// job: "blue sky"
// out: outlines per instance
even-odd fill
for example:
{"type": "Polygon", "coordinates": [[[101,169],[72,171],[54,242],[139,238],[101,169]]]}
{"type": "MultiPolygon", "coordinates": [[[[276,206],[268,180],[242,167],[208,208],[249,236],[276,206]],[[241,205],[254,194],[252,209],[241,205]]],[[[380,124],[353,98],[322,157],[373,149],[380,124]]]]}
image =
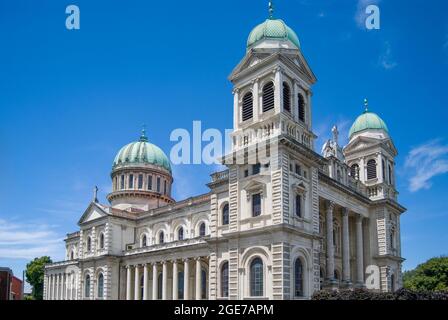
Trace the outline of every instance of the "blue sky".
{"type": "MultiPolygon", "coordinates": [[[[267,0],[191,1],[49,1],[0,1],[0,165],[3,170],[0,182],[0,266],[10,266],[18,276],[32,257],[48,254],[55,260],[62,260],[64,251],[62,240],[66,233],[77,230],[76,224],[91,199],[93,187],[98,184],[102,203],[110,189],[110,170],[115,153],[125,144],[138,138],[142,124],[146,123],[149,138],[168,153],[174,143],[168,137],[175,128],[191,129],[193,120],[201,120],[203,128],[232,128],[233,97],[227,77],[245,53],[245,43],[250,30],[267,17],[267,0]],[[81,30],[69,31],[65,28],[65,7],[70,4],[77,4],[81,11],[81,30]]],[[[402,218],[402,244],[406,270],[429,258],[447,253],[448,210],[446,205],[448,161],[447,98],[448,41],[447,1],[289,0],[276,0],[276,16],[285,20],[298,34],[304,54],[318,79],[314,88],[313,107],[314,130],[319,137],[316,149],[330,136],[331,125],[337,123],[344,138],[353,120],[363,111],[363,99],[368,96],[371,109],[385,120],[400,154],[397,159],[399,200],[409,210],[402,218]],[[359,22],[361,9],[374,2],[381,9],[381,30],[367,31],[359,22]]],[[[214,166],[192,165],[174,168],[174,196],[179,199],[204,192],[214,166]]]]}

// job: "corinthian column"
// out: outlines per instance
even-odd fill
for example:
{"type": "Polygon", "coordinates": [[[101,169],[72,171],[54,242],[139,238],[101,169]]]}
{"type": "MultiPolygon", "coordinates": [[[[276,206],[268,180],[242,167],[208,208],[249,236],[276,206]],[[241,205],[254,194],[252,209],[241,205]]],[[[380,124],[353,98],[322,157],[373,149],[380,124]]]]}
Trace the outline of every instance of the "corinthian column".
{"type": "Polygon", "coordinates": [[[326,217],[326,244],[327,248],[326,252],[327,264],[327,281],[331,284],[335,281],[334,276],[335,263],[334,260],[334,254],[333,231],[333,218],[334,202],[328,201],[327,200],[326,217]]]}
{"type": "Polygon", "coordinates": [[[139,300],[141,299],[140,294],[141,294],[140,287],[140,278],[139,269],[139,265],[136,265],[135,268],[134,289],[134,298],[135,300],[139,300]]]}
{"type": "Polygon", "coordinates": [[[195,277],[196,283],[196,300],[201,300],[202,296],[201,289],[202,289],[201,284],[201,262],[200,258],[197,258],[196,261],[196,279],[195,277]]]}
{"type": "Polygon", "coordinates": [[[168,285],[167,282],[168,277],[167,266],[167,261],[163,261],[162,264],[162,298],[163,300],[167,300],[168,285]]]}
{"type": "Polygon", "coordinates": [[[189,261],[190,260],[186,259],[184,261],[184,300],[188,300],[190,299],[189,294],[189,261]]]}
{"type": "Polygon", "coordinates": [[[342,210],[342,230],[343,234],[342,238],[343,244],[342,252],[343,278],[344,283],[348,286],[351,284],[350,269],[350,257],[349,234],[349,216],[348,209],[344,208],[342,210]]]}
{"type": "Polygon", "coordinates": [[[153,289],[152,295],[152,299],[155,300],[159,299],[158,298],[158,277],[157,264],[155,263],[153,263],[153,283],[152,289],[153,289]]]}
{"type": "Polygon", "coordinates": [[[131,266],[128,266],[126,267],[127,271],[126,289],[126,300],[131,300],[132,298],[131,287],[132,271],[131,266]]]}
{"type": "Polygon", "coordinates": [[[174,259],[172,263],[173,269],[172,268],[173,275],[172,279],[173,279],[172,287],[173,285],[172,291],[173,289],[173,300],[178,300],[178,267],[176,259],[175,261],[174,259]]]}
{"type": "Polygon", "coordinates": [[[143,280],[143,300],[148,300],[148,272],[149,272],[148,268],[148,264],[145,263],[144,265],[143,280]]]}
{"type": "Polygon", "coordinates": [[[356,256],[357,264],[357,285],[360,286],[364,286],[364,274],[363,253],[363,229],[362,225],[363,219],[362,215],[358,215],[357,217],[356,224],[356,246],[357,258],[356,256]]]}

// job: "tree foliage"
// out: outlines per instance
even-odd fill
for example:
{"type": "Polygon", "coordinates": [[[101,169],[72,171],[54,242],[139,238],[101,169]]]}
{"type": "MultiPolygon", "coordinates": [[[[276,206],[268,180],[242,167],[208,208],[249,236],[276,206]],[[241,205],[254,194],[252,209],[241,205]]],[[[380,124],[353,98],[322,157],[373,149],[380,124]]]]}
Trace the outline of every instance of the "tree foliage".
{"type": "Polygon", "coordinates": [[[44,266],[52,262],[51,258],[47,256],[43,256],[45,257],[36,258],[32,261],[27,264],[26,269],[26,279],[28,283],[32,286],[32,294],[33,299],[38,300],[43,300],[44,272],[44,266]]]}
{"type": "Polygon", "coordinates": [[[401,289],[395,292],[376,292],[363,289],[344,289],[340,290],[322,290],[317,292],[312,296],[312,300],[444,300],[448,300],[448,292],[415,291],[406,289],[401,289]]]}
{"type": "Polygon", "coordinates": [[[415,269],[410,271],[404,272],[403,277],[403,283],[405,288],[413,290],[440,291],[448,291],[448,257],[443,257],[433,258],[422,264],[418,265],[415,269]]]}

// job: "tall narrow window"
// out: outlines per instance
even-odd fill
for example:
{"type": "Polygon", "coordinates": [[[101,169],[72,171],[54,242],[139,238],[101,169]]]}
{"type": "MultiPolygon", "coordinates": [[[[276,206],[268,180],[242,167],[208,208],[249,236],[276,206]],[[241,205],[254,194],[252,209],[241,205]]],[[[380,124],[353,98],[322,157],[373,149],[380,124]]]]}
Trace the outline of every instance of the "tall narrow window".
{"type": "Polygon", "coordinates": [[[178,230],[178,240],[180,241],[184,240],[184,231],[182,227],[181,226],[178,230]]]}
{"type": "Polygon", "coordinates": [[[377,178],[377,172],[376,161],[372,159],[367,162],[367,179],[373,179],[377,178]]]}
{"type": "Polygon", "coordinates": [[[70,256],[70,260],[74,260],[74,250],[72,250],[70,256]]]}
{"type": "Polygon", "coordinates": [[[153,176],[149,175],[147,177],[148,182],[147,180],[147,186],[148,190],[152,190],[152,177],[153,176]]]}
{"type": "Polygon", "coordinates": [[[302,262],[300,258],[297,258],[295,262],[294,269],[294,296],[297,297],[302,297],[303,295],[303,267],[302,262]]]}
{"type": "Polygon", "coordinates": [[[350,169],[350,174],[354,179],[359,180],[359,165],[357,164],[353,164],[350,169]]]}
{"type": "Polygon", "coordinates": [[[388,170],[389,184],[392,185],[393,185],[392,176],[392,169],[390,165],[388,165],[388,170]]]}
{"type": "Polygon", "coordinates": [[[300,218],[302,217],[302,199],[301,195],[297,194],[296,193],[295,200],[295,215],[300,218]]]}
{"type": "Polygon", "coordinates": [[[206,299],[207,297],[207,271],[204,269],[202,269],[201,272],[201,297],[202,299],[206,299]]]}
{"type": "Polygon", "coordinates": [[[260,172],[261,165],[260,164],[256,164],[252,166],[252,174],[255,175],[259,174],[260,172]]]}
{"type": "Polygon", "coordinates": [[[394,292],[395,292],[395,278],[394,274],[391,274],[390,280],[391,282],[391,291],[394,292]]]}
{"type": "Polygon", "coordinates": [[[200,224],[199,231],[199,235],[200,237],[204,237],[206,234],[206,226],[204,222],[200,224]]]}
{"type": "Polygon", "coordinates": [[[97,294],[98,298],[102,299],[104,295],[104,277],[102,273],[100,273],[98,277],[98,281],[97,288],[98,286],[97,294]]]}
{"type": "Polygon", "coordinates": [[[228,262],[226,262],[222,265],[221,272],[221,297],[228,297],[229,295],[229,266],[228,262]]]}
{"type": "Polygon", "coordinates": [[[143,174],[139,174],[138,179],[138,189],[143,189],[143,174]]]}
{"type": "Polygon", "coordinates": [[[129,176],[129,189],[133,189],[134,187],[134,176],[135,175],[131,174],[129,176]]]}
{"type": "Polygon", "coordinates": [[[262,212],[261,211],[261,194],[253,194],[252,197],[252,216],[255,217],[260,216],[262,212]]]}
{"type": "Polygon", "coordinates": [[[120,182],[120,188],[121,190],[125,189],[125,176],[123,175],[121,175],[120,182]]]}
{"type": "Polygon", "coordinates": [[[222,225],[228,225],[229,223],[229,204],[225,204],[222,210],[222,225]]]}
{"type": "Polygon", "coordinates": [[[90,285],[91,287],[90,279],[90,275],[86,275],[84,287],[85,291],[84,294],[85,298],[90,298],[90,285]]]}
{"type": "Polygon", "coordinates": [[[382,168],[381,166],[382,176],[383,182],[385,182],[386,178],[386,169],[385,162],[386,161],[382,160],[382,168]]]}
{"type": "Polygon", "coordinates": [[[274,94],[274,86],[273,82],[269,82],[263,87],[262,100],[263,108],[263,112],[266,112],[270,110],[274,109],[274,101],[275,103],[274,94]]]}
{"type": "Polygon", "coordinates": [[[305,122],[305,108],[306,108],[305,104],[305,100],[302,94],[298,94],[298,116],[300,121],[305,122]]]}
{"type": "Polygon", "coordinates": [[[249,92],[244,95],[242,103],[242,120],[245,121],[249,120],[253,118],[253,96],[252,92],[249,92]]]}
{"type": "Polygon", "coordinates": [[[295,164],[295,172],[297,175],[301,175],[301,166],[299,164],[295,164]]]}
{"type": "Polygon", "coordinates": [[[145,247],[147,246],[147,239],[146,235],[143,235],[142,240],[142,245],[140,246],[145,247]]]}
{"type": "Polygon", "coordinates": [[[99,239],[99,247],[100,249],[104,249],[104,239],[105,241],[104,233],[101,233],[99,239]]]}
{"type": "Polygon", "coordinates": [[[159,300],[163,299],[163,273],[161,272],[158,276],[158,298],[159,300]]]}
{"type": "Polygon", "coordinates": [[[291,92],[290,87],[285,81],[283,84],[283,107],[285,111],[290,112],[291,112],[291,92]]]}
{"type": "Polygon", "coordinates": [[[263,271],[263,263],[261,259],[257,257],[251,262],[250,267],[250,292],[252,297],[262,297],[264,293],[263,282],[264,282],[263,271]]]}
{"type": "Polygon", "coordinates": [[[184,272],[180,271],[182,272],[178,272],[178,299],[184,299],[184,272]]]}
{"type": "Polygon", "coordinates": [[[164,181],[164,193],[166,196],[167,192],[167,183],[165,179],[164,181]]]}
{"type": "Polygon", "coordinates": [[[164,233],[162,230],[159,234],[159,244],[163,244],[165,239],[164,238],[164,233]]]}
{"type": "Polygon", "coordinates": [[[91,237],[88,237],[87,240],[87,252],[90,252],[92,248],[91,245],[91,237]]]}
{"type": "Polygon", "coordinates": [[[157,192],[160,193],[161,187],[161,181],[160,177],[157,177],[157,192]]]}

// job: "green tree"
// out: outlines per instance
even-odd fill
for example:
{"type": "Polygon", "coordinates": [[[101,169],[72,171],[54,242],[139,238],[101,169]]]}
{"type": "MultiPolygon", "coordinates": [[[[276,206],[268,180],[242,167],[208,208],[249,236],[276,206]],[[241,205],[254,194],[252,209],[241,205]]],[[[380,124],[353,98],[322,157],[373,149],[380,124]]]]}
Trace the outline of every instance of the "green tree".
{"type": "Polygon", "coordinates": [[[44,272],[44,266],[52,262],[51,258],[47,256],[43,256],[45,257],[36,258],[32,261],[27,264],[26,269],[26,279],[28,283],[32,286],[32,294],[33,299],[38,300],[43,300],[44,272]]]}
{"type": "Polygon", "coordinates": [[[414,270],[408,271],[403,274],[403,279],[404,287],[408,289],[415,290],[442,291],[448,291],[448,257],[442,256],[443,257],[433,258],[424,263],[417,266],[414,270]]]}

